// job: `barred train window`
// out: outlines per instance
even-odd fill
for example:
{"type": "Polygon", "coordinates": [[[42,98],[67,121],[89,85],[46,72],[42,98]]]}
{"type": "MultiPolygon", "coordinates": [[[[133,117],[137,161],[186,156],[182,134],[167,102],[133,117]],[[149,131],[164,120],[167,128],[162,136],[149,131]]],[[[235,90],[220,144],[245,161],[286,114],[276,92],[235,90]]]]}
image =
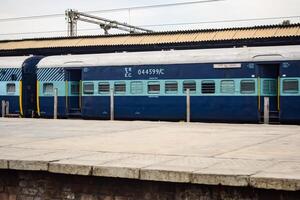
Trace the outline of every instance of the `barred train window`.
{"type": "Polygon", "coordinates": [[[263,93],[268,95],[269,93],[269,95],[272,94],[276,94],[277,92],[277,84],[276,80],[264,80],[263,83],[263,93]]]}
{"type": "Polygon", "coordinates": [[[16,92],[16,88],[15,83],[9,83],[6,85],[6,89],[7,93],[15,93],[16,92]]]}
{"type": "Polygon", "coordinates": [[[45,94],[52,95],[54,92],[54,88],[53,83],[44,83],[43,86],[43,93],[45,94]]]}
{"type": "Polygon", "coordinates": [[[233,94],[235,91],[235,87],[234,80],[222,80],[221,83],[221,93],[233,94]]]}
{"type": "Polygon", "coordinates": [[[202,94],[214,94],[215,92],[215,82],[213,81],[202,81],[201,86],[202,86],[201,90],[202,94]]]}
{"type": "Polygon", "coordinates": [[[143,93],[143,83],[140,81],[133,81],[135,82],[131,82],[131,94],[139,94],[143,93]]]}
{"type": "Polygon", "coordinates": [[[94,83],[88,82],[87,82],[83,84],[83,93],[86,94],[94,94],[94,83]]]}
{"type": "Polygon", "coordinates": [[[160,82],[156,81],[155,82],[153,81],[149,82],[148,83],[148,93],[151,94],[156,94],[160,93],[160,82]]]}
{"type": "Polygon", "coordinates": [[[255,81],[251,80],[242,80],[240,84],[240,90],[242,91],[239,91],[243,94],[251,94],[255,93],[255,81]]]}
{"type": "Polygon", "coordinates": [[[178,92],[178,83],[175,81],[168,81],[166,82],[165,83],[165,93],[169,94],[173,93],[172,94],[176,93],[175,94],[178,92]]]}
{"type": "Polygon", "coordinates": [[[297,79],[289,79],[287,80],[283,80],[283,93],[298,93],[299,91],[299,83],[297,79]]]}
{"type": "Polygon", "coordinates": [[[98,92],[101,93],[109,93],[110,89],[110,84],[107,82],[100,82],[98,85],[98,92]]]}
{"type": "Polygon", "coordinates": [[[190,90],[191,93],[195,93],[196,91],[196,82],[194,81],[184,81],[183,84],[183,92],[185,93],[187,89],[191,89],[190,90]]]}
{"type": "Polygon", "coordinates": [[[116,82],[114,85],[115,94],[116,93],[125,93],[126,91],[126,83],[124,82],[116,82]]]}

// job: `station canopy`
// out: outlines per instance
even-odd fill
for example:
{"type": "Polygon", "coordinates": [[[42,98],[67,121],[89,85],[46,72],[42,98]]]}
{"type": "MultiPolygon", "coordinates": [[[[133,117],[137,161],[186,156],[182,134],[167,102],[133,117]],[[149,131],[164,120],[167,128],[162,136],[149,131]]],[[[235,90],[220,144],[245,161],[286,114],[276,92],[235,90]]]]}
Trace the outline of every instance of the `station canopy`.
{"type": "Polygon", "coordinates": [[[171,44],[196,43],[207,42],[230,41],[249,40],[253,39],[284,38],[300,38],[300,24],[292,24],[290,25],[279,25],[261,26],[240,28],[218,29],[196,30],[181,31],[163,32],[132,34],[106,35],[88,36],[67,37],[45,38],[40,38],[17,40],[12,40],[0,41],[0,51],[6,51],[26,49],[60,48],[67,48],[92,47],[127,46],[131,46],[135,45],[137,46],[171,44]]]}

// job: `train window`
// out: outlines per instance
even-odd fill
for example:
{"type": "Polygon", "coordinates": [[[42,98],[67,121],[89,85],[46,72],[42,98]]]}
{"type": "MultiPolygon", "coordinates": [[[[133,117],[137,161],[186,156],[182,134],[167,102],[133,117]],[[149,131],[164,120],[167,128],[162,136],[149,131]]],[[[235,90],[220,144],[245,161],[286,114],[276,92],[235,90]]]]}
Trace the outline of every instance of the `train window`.
{"type": "Polygon", "coordinates": [[[46,94],[52,95],[54,91],[54,88],[53,83],[44,83],[43,86],[43,93],[46,94]]]}
{"type": "Polygon", "coordinates": [[[178,92],[178,83],[175,81],[167,81],[165,84],[165,93],[169,94],[171,93],[173,94],[178,92]]]}
{"type": "Polygon", "coordinates": [[[109,93],[110,89],[110,84],[107,82],[100,82],[98,85],[98,92],[101,93],[109,93]]]}
{"type": "Polygon", "coordinates": [[[298,80],[294,79],[291,79],[287,80],[283,80],[283,93],[298,93],[299,91],[299,84],[298,80]]]}
{"type": "Polygon", "coordinates": [[[196,82],[194,81],[184,81],[183,84],[183,92],[185,93],[187,89],[191,89],[190,90],[191,93],[195,93],[196,91],[196,82]]]}
{"type": "Polygon", "coordinates": [[[79,93],[79,84],[77,84],[73,83],[72,85],[71,83],[71,94],[74,95],[78,95],[79,93]]]}
{"type": "Polygon", "coordinates": [[[222,80],[221,83],[221,93],[233,94],[235,91],[235,87],[234,80],[222,80]]]}
{"type": "Polygon", "coordinates": [[[139,94],[143,93],[143,83],[140,81],[133,81],[135,82],[131,82],[131,93],[134,94],[139,94]]]}
{"type": "Polygon", "coordinates": [[[240,92],[243,94],[251,94],[255,93],[255,81],[251,80],[242,80],[240,84],[240,92]]]}
{"type": "Polygon", "coordinates": [[[270,94],[276,94],[277,92],[277,81],[275,80],[264,80],[263,83],[263,93],[267,95],[270,94]]]}
{"type": "Polygon", "coordinates": [[[159,94],[160,92],[160,82],[156,81],[150,81],[152,82],[148,82],[148,93],[151,94],[159,94]]]}
{"type": "Polygon", "coordinates": [[[114,85],[115,94],[116,93],[125,93],[126,91],[126,83],[124,82],[116,82],[114,85]]]}
{"type": "Polygon", "coordinates": [[[15,93],[16,91],[16,87],[15,83],[9,83],[6,85],[6,89],[7,93],[15,93]]]}
{"type": "Polygon", "coordinates": [[[201,85],[202,87],[201,89],[203,94],[214,94],[215,92],[215,82],[213,81],[202,81],[201,85]]]}
{"type": "Polygon", "coordinates": [[[88,82],[87,82],[83,84],[83,93],[86,94],[94,94],[94,83],[88,82]]]}

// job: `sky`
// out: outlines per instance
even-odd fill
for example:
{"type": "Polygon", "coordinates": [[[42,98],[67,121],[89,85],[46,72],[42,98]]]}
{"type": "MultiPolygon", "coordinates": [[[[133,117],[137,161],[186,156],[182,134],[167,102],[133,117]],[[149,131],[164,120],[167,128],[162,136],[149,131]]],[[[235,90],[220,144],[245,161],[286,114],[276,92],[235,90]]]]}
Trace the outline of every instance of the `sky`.
{"type": "MultiPolygon", "coordinates": [[[[300,0],[226,0],[217,2],[203,3],[189,5],[147,9],[137,9],[108,12],[104,12],[92,13],[95,15],[139,26],[156,31],[184,30],[195,29],[225,28],[277,24],[280,23],[285,19],[262,20],[238,22],[206,23],[183,25],[179,25],[151,26],[154,25],[184,23],[196,23],[200,22],[232,20],[296,16],[298,17],[289,19],[293,23],[300,23],[300,15],[299,10],[300,4],[300,0]]],[[[64,15],[66,9],[74,9],[82,12],[89,11],[102,10],[129,7],[173,3],[196,1],[194,0],[98,0],[1,0],[0,7],[0,40],[4,40],[28,38],[54,37],[59,36],[67,36],[67,24],[64,15]],[[3,21],[2,19],[27,16],[46,15],[49,14],[62,14],[61,16],[50,18],[44,18],[29,20],[3,21]]],[[[94,35],[103,34],[103,31],[95,25],[82,22],[78,22],[78,35],[94,35]],[[79,29],[92,29],[83,31],[79,29]]],[[[110,31],[111,35],[120,31],[110,31]]]]}

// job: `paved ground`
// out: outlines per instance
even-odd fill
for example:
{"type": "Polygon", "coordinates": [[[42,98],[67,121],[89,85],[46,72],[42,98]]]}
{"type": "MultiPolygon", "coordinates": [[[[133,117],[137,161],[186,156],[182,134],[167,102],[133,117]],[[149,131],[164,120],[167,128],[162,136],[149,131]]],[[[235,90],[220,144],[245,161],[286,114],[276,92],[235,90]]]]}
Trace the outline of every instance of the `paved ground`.
{"type": "Polygon", "coordinates": [[[11,119],[0,119],[0,169],[35,170],[43,170],[58,173],[86,175],[128,178],[146,180],[178,182],[187,182],[199,184],[220,184],[232,186],[251,186],[259,188],[286,190],[300,190],[300,126],[266,125],[232,124],[177,123],[159,122],[90,121],[78,120],[11,119]]]}

